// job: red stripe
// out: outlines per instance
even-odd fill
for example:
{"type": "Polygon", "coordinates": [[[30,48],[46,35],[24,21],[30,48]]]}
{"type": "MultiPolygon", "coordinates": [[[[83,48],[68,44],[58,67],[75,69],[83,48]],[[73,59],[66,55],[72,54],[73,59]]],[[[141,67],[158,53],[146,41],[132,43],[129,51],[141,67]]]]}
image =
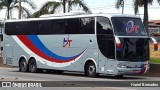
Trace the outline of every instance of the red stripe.
{"type": "Polygon", "coordinates": [[[146,72],[147,67],[143,67],[141,71],[142,74],[145,74],[146,72]]]}
{"type": "Polygon", "coordinates": [[[58,60],[54,58],[52,58],[46,55],[42,52],[30,41],[26,35],[17,35],[17,36],[25,46],[26,46],[33,52],[42,58],[47,60],[50,61],[60,63],[68,62],[73,60],[76,58],[74,58],[70,60],[58,60]]]}
{"type": "Polygon", "coordinates": [[[69,42],[68,40],[67,42],[64,46],[63,44],[63,47],[67,47],[66,46],[69,42]]]}
{"type": "Polygon", "coordinates": [[[147,70],[147,67],[148,63],[147,65],[148,61],[145,61],[141,71],[142,74],[145,74],[147,70]]]}

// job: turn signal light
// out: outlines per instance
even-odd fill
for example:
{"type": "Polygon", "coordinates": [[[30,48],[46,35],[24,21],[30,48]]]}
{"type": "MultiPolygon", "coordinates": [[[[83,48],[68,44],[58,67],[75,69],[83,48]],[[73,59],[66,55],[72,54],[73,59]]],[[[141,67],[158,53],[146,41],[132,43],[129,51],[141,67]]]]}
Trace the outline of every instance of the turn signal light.
{"type": "Polygon", "coordinates": [[[121,43],[116,43],[116,48],[120,48],[119,49],[121,48],[121,43]]]}
{"type": "Polygon", "coordinates": [[[121,43],[119,38],[117,37],[115,37],[116,45],[116,50],[119,51],[121,50],[121,43]]]}
{"type": "Polygon", "coordinates": [[[154,50],[157,51],[158,51],[158,43],[154,43],[154,50]]]}

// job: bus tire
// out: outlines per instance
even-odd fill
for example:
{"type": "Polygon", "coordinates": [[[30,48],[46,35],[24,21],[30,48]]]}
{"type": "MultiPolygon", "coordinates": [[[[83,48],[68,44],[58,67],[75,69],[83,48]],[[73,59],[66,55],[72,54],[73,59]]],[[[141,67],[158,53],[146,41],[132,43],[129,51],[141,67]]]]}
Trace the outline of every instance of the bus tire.
{"type": "Polygon", "coordinates": [[[28,70],[28,68],[27,63],[25,59],[21,59],[19,65],[19,71],[22,72],[27,72],[28,70]]]}
{"type": "Polygon", "coordinates": [[[85,73],[88,77],[97,77],[98,74],[96,72],[96,67],[94,63],[92,62],[88,62],[88,63],[85,70],[86,70],[85,73]]]}
{"type": "Polygon", "coordinates": [[[34,73],[38,72],[37,71],[37,67],[36,60],[35,59],[31,59],[29,62],[29,72],[34,73]]]}

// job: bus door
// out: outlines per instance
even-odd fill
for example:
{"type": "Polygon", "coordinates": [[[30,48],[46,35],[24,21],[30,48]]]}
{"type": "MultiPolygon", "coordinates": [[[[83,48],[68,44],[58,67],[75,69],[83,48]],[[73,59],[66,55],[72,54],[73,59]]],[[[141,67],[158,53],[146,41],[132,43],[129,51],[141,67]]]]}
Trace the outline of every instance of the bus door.
{"type": "MultiPolygon", "coordinates": [[[[108,18],[104,17],[97,17],[97,24],[96,22],[97,26],[96,24],[97,28],[97,41],[99,49],[99,66],[100,70],[99,73],[107,73],[110,67],[110,69],[112,68],[113,70],[113,67],[110,66],[112,65],[108,63],[113,63],[111,62],[115,61],[115,46],[114,41],[113,30],[111,26],[111,24],[108,18]]],[[[109,73],[112,74],[113,74],[113,72],[109,73]]]]}

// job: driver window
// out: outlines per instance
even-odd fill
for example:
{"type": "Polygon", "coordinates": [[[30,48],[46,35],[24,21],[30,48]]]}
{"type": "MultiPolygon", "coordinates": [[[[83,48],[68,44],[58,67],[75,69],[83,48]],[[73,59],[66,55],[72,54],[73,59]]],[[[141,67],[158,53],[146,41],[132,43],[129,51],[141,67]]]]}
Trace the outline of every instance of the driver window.
{"type": "Polygon", "coordinates": [[[97,17],[97,34],[113,34],[113,30],[109,19],[104,17],[97,17]]]}

